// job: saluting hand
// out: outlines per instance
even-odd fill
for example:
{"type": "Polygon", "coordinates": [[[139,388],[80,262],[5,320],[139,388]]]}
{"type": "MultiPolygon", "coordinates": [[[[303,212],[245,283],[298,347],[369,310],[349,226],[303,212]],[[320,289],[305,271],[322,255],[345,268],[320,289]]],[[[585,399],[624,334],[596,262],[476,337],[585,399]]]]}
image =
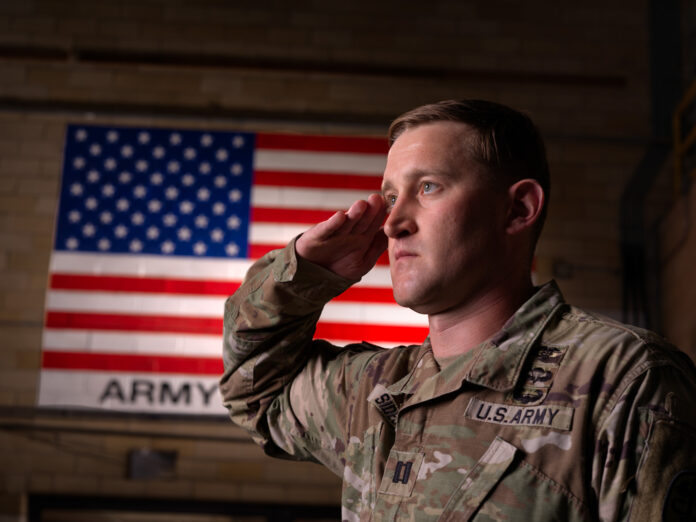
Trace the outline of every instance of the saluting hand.
{"type": "Polygon", "coordinates": [[[381,227],[386,215],[386,206],[381,194],[371,194],[366,201],[358,200],[346,211],[339,211],[327,220],[317,224],[300,236],[296,242],[296,251],[299,256],[349,279],[359,279],[371,269],[387,246],[387,239],[381,227]]]}

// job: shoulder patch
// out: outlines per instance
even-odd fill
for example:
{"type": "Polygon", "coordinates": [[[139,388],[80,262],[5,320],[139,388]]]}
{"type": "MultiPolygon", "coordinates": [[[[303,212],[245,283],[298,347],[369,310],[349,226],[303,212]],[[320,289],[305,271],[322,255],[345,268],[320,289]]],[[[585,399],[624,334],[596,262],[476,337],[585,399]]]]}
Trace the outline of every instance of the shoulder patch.
{"type": "Polygon", "coordinates": [[[465,417],[472,420],[516,427],[523,426],[553,428],[566,431],[571,430],[574,408],[554,405],[520,406],[508,404],[501,404],[483,401],[473,397],[469,402],[464,413],[465,417]]]}

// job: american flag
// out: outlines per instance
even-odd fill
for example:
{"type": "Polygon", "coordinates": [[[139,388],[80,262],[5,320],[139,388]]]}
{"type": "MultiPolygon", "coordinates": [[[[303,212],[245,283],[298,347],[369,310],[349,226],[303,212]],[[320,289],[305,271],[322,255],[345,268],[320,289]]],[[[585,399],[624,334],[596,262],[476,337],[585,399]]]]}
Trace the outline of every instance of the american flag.
{"type": "MultiPolygon", "coordinates": [[[[221,354],[222,313],[225,298],[236,290],[252,262],[273,248],[279,248],[311,225],[379,189],[386,158],[386,143],[373,138],[70,125],[67,129],[59,207],[46,303],[39,405],[50,407],[90,408],[159,413],[224,414],[217,391],[217,380],[222,371],[221,354]]],[[[326,305],[315,335],[339,344],[365,340],[385,347],[422,342],[428,331],[425,317],[397,306],[393,301],[386,257],[357,284],[326,305]]]]}

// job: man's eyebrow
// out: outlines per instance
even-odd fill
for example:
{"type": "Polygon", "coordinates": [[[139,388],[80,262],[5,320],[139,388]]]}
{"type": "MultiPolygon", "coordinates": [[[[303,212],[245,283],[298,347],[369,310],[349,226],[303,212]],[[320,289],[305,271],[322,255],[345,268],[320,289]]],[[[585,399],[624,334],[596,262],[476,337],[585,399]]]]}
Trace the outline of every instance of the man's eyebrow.
{"type": "MultiPolygon", "coordinates": [[[[424,177],[438,177],[452,180],[457,178],[457,174],[453,172],[442,170],[431,171],[422,169],[416,169],[403,174],[402,177],[405,177],[407,182],[411,182],[424,177]]],[[[381,191],[384,192],[390,189],[394,189],[393,185],[390,181],[386,180],[382,184],[381,191]]]]}

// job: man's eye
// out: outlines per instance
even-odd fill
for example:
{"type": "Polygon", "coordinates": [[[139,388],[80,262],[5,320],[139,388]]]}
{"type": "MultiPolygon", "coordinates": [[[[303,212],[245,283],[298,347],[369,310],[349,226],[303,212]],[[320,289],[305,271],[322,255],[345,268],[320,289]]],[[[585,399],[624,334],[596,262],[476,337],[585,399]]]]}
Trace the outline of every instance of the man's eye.
{"type": "Polygon", "coordinates": [[[429,193],[435,190],[436,186],[434,183],[425,181],[422,185],[423,194],[424,193],[429,193]]]}
{"type": "Polygon", "coordinates": [[[395,204],[396,200],[396,195],[392,195],[390,194],[385,196],[385,200],[387,205],[387,207],[391,207],[395,204]]]}

